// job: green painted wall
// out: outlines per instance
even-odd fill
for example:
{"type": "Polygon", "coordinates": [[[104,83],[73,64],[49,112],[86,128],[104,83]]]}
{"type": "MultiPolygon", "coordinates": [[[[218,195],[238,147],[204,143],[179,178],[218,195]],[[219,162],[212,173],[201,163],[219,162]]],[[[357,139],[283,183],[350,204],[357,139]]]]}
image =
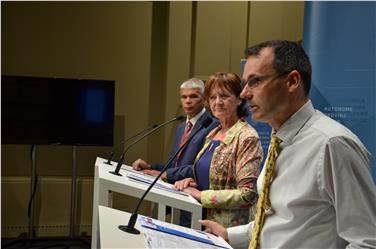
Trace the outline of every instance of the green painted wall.
{"type": "MultiPolygon", "coordinates": [[[[96,79],[108,79],[116,81],[115,123],[115,143],[154,123],[159,123],[181,113],[179,102],[178,91],[180,83],[189,77],[198,77],[204,80],[213,73],[219,71],[231,71],[240,74],[240,61],[247,46],[266,39],[279,39],[302,40],[304,2],[1,2],[1,74],[96,79]]],[[[37,155],[37,170],[40,177],[69,178],[71,174],[72,162],[72,148],[68,146],[38,146],[37,155]]],[[[149,161],[166,161],[173,136],[174,126],[170,126],[130,150],[126,157],[126,163],[130,163],[141,156],[149,161]]],[[[29,176],[31,165],[29,157],[30,146],[22,145],[1,145],[1,164],[2,180],[29,176]]],[[[96,156],[106,156],[110,149],[102,147],[79,147],[77,155],[77,172],[79,177],[92,178],[94,165],[96,156]]],[[[2,187],[2,226],[8,226],[17,217],[18,226],[27,224],[26,208],[14,208],[16,201],[25,203],[25,200],[12,200],[7,193],[8,189],[2,187]]],[[[133,207],[133,201],[121,201],[122,197],[115,197],[115,205],[127,210],[133,207]]],[[[40,205],[44,207],[49,203],[41,197],[40,205]]],[[[50,215],[47,219],[53,224],[54,215],[50,215]]],[[[28,198],[26,193],[18,198],[28,198]]],[[[67,204],[70,200],[59,200],[67,204]]]]}

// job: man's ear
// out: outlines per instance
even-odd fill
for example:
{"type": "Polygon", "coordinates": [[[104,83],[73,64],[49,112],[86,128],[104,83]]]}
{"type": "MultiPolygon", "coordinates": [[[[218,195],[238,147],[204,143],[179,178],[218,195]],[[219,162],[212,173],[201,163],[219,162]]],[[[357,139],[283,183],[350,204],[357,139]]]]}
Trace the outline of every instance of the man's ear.
{"type": "Polygon", "coordinates": [[[303,87],[302,85],[301,76],[299,72],[295,70],[292,70],[288,75],[286,81],[287,81],[286,83],[289,90],[290,91],[296,91],[299,87],[303,87]]]}

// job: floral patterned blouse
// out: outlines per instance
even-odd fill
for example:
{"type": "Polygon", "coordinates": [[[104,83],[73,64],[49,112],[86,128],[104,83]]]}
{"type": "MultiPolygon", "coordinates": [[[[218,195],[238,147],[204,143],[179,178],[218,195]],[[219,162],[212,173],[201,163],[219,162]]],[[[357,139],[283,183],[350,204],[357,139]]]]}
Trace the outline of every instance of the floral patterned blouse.
{"type": "MultiPolygon", "coordinates": [[[[259,173],[263,155],[261,144],[256,130],[243,120],[239,120],[227,131],[226,135],[214,152],[211,162],[209,174],[209,190],[201,191],[201,203],[204,208],[207,208],[207,219],[213,220],[221,224],[226,227],[237,226],[237,225],[246,224],[253,219],[251,208],[256,202],[257,195],[256,184],[259,173]]],[[[194,177],[197,183],[196,167],[196,163],[203,154],[211,141],[222,127],[219,126],[211,131],[207,137],[203,148],[197,155],[194,166],[194,177]]]]}

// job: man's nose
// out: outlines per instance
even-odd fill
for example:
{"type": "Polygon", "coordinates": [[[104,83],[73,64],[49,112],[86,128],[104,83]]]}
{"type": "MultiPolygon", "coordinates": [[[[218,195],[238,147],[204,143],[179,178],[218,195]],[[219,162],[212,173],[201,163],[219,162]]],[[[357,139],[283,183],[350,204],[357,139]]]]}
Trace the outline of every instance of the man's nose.
{"type": "Polygon", "coordinates": [[[250,99],[251,97],[251,90],[247,84],[246,84],[243,89],[241,93],[240,94],[240,98],[245,99],[250,99]]]}

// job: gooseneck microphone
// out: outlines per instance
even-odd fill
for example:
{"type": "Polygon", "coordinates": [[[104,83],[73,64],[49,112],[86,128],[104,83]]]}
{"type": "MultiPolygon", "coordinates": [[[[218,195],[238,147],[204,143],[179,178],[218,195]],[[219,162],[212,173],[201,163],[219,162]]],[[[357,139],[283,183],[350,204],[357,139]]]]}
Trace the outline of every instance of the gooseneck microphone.
{"type": "Polygon", "coordinates": [[[157,127],[158,127],[158,124],[154,124],[154,125],[147,128],[128,138],[123,140],[117,145],[113,148],[108,158],[107,162],[105,162],[106,164],[111,165],[112,165],[111,162],[113,158],[114,154],[120,146],[124,144],[134,138],[137,137],[142,134],[148,131],[157,127]]]}
{"type": "Polygon", "coordinates": [[[137,220],[138,212],[138,210],[147,193],[149,193],[151,189],[155,184],[161,176],[167,169],[168,167],[175,158],[187,145],[196,134],[203,128],[207,128],[212,122],[212,118],[208,117],[202,122],[201,126],[190,135],[186,143],[175,152],[172,157],[169,158],[169,159],[159,174],[149,186],[140,199],[135,210],[132,214],[129,220],[128,225],[119,225],[118,228],[123,231],[134,234],[140,234],[140,231],[134,227],[137,220]]]}
{"type": "Polygon", "coordinates": [[[124,149],[119,160],[117,165],[115,171],[111,171],[109,172],[115,175],[122,176],[119,172],[124,161],[124,158],[127,151],[136,144],[146,137],[150,135],[164,126],[175,121],[182,121],[186,119],[186,117],[182,115],[181,115],[174,117],[174,118],[163,123],[152,129],[139,138],[134,141],[124,149]]]}

